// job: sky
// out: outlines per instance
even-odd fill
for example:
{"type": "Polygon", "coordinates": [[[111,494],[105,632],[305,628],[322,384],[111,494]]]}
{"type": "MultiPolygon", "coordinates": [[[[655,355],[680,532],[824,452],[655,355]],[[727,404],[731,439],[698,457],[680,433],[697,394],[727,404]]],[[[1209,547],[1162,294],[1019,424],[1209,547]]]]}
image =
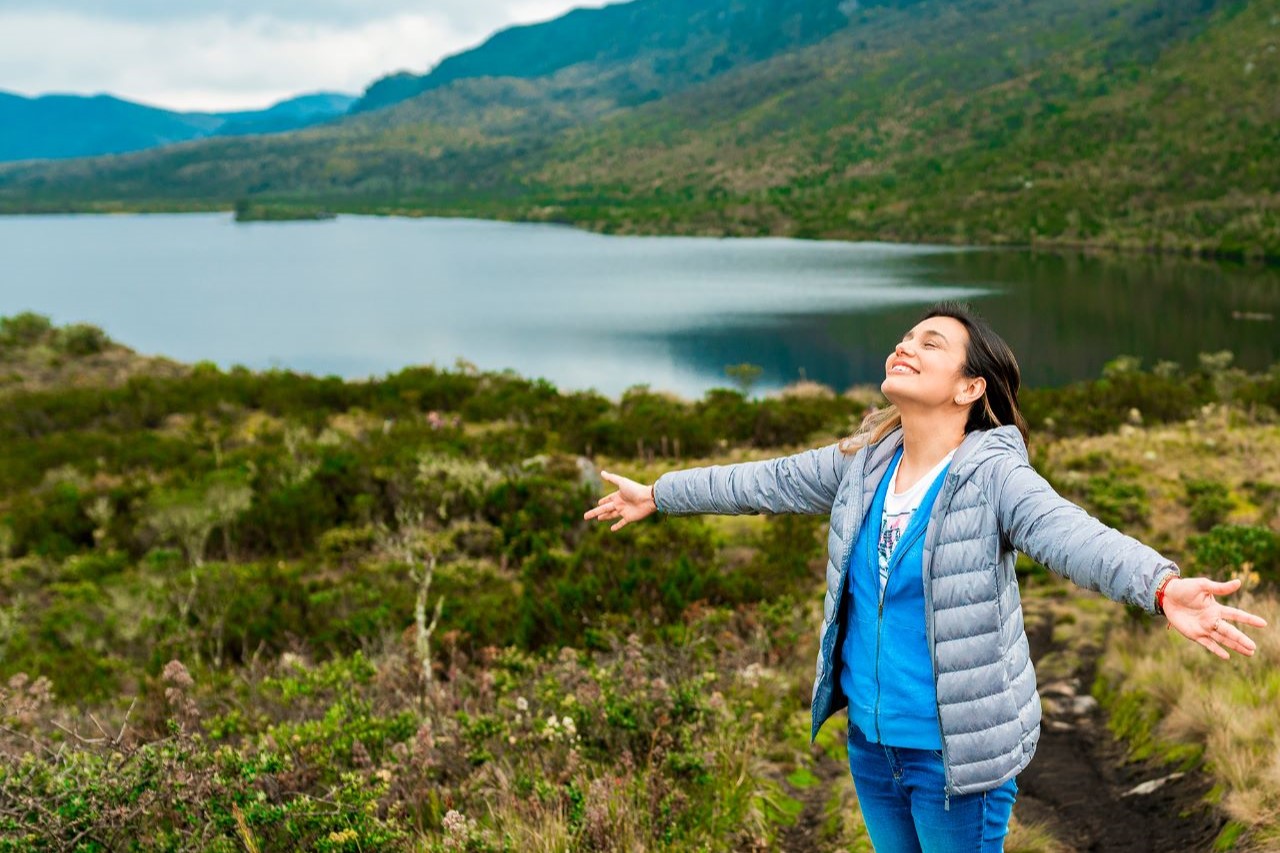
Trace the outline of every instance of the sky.
{"type": "Polygon", "coordinates": [[[423,74],[444,57],[476,45],[502,27],[552,19],[575,7],[603,7],[604,0],[221,0],[0,0],[0,90],[23,95],[106,93],[152,105],[181,110],[256,109],[294,95],[324,90],[358,94],[377,77],[401,69],[423,74]]]}

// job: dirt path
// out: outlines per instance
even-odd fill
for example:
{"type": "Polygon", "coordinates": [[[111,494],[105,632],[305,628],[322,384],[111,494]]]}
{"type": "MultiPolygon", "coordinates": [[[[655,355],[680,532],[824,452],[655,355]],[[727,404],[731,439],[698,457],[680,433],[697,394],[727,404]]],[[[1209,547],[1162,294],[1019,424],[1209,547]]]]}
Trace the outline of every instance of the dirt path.
{"type": "MultiPolygon", "coordinates": [[[[1212,784],[1203,773],[1175,774],[1173,768],[1146,762],[1124,763],[1124,750],[1107,729],[1104,714],[1088,691],[1095,675],[1097,650],[1086,649],[1078,669],[1069,679],[1039,684],[1047,707],[1037,752],[1029,767],[1019,777],[1019,793],[1015,813],[1020,820],[1043,823],[1071,851],[1145,851],[1208,851],[1225,820],[1201,800],[1212,784]]],[[[1053,623],[1050,617],[1027,623],[1033,658],[1038,661],[1053,649],[1053,623]]]]}
{"type": "MultiPolygon", "coordinates": [[[[828,752],[814,745],[811,749],[812,764],[809,769],[816,781],[800,787],[787,785],[791,796],[803,803],[803,808],[792,825],[785,827],[778,836],[777,845],[778,850],[810,853],[831,849],[831,841],[824,836],[823,825],[828,819],[827,810],[833,791],[845,784],[852,788],[847,761],[839,761],[828,752]]],[[[845,737],[841,720],[831,720],[829,724],[832,728],[842,752],[845,737]]]]}
{"type": "MultiPolygon", "coordinates": [[[[1070,677],[1054,681],[1041,677],[1040,690],[1046,705],[1041,737],[1034,760],[1018,778],[1019,792],[1014,816],[1022,823],[1039,823],[1061,843],[1061,850],[1095,853],[1129,853],[1209,850],[1225,819],[1202,801],[1212,782],[1202,773],[1177,774],[1176,769],[1149,762],[1125,762],[1125,751],[1106,728],[1105,715],[1090,694],[1099,649],[1079,644],[1073,650],[1081,662],[1070,677]]],[[[833,786],[847,782],[848,765],[815,746],[810,770],[818,782],[800,787],[786,785],[788,795],[804,804],[794,823],[780,832],[776,849],[809,853],[830,848],[822,830],[833,786]]],[[[1052,610],[1028,614],[1027,627],[1033,658],[1038,662],[1055,650],[1052,610]]]]}

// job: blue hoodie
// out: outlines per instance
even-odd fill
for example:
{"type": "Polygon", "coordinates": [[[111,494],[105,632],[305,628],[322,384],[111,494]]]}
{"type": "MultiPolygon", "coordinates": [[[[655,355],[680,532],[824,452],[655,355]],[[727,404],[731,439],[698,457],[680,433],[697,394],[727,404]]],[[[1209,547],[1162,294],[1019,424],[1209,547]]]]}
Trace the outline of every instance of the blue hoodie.
{"type": "Polygon", "coordinates": [[[938,474],[910,519],[890,558],[888,579],[881,599],[877,548],[886,494],[903,451],[899,447],[876,491],[850,556],[846,588],[853,601],[845,610],[850,619],[843,646],[840,684],[849,700],[850,718],[868,740],[896,747],[939,750],[942,746],[935,682],[926,626],[923,575],[924,535],[934,503],[950,465],[938,474]]]}

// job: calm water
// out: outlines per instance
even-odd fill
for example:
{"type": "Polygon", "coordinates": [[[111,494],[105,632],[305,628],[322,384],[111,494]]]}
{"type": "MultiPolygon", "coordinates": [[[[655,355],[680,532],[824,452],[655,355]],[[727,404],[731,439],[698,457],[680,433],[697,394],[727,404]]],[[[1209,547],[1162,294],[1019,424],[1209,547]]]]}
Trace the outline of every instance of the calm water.
{"type": "Polygon", "coordinates": [[[344,217],[329,222],[236,224],[227,215],[0,217],[0,315],[32,310],[65,322],[91,322],[136,350],[182,359],[365,378],[428,362],[451,368],[459,356],[484,369],[513,369],[522,375],[547,378],[561,388],[593,388],[611,396],[638,382],[696,397],[710,387],[730,385],[724,366],[749,361],[766,369],[756,390],[767,391],[804,376],[840,388],[881,379],[884,356],[925,305],[942,298],[971,299],[1018,353],[1028,384],[1054,384],[1095,375],[1118,353],[1193,364],[1199,352],[1232,349],[1241,365],[1257,369],[1280,359],[1280,328],[1275,321],[1239,319],[1239,312],[1280,316],[1280,271],[1145,257],[1110,257],[789,240],[603,236],[562,226],[465,220],[344,217]]]}

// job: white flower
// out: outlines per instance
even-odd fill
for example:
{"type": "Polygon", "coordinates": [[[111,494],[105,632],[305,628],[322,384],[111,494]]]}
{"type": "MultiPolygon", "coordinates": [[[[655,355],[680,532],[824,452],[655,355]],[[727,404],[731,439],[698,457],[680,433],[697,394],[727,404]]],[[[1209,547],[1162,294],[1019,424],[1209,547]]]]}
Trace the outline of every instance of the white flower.
{"type": "Polygon", "coordinates": [[[447,812],[442,821],[444,829],[447,835],[453,838],[457,838],[466,834],[468,829],[468,822],[467,818],[454,808],[447,812]]]}
{"type": "Polygon", "coordinates": [[[529,711],[529,702],[522,696],[516,698],[515,702],[517,710],[523,713],[529,711]]]}

